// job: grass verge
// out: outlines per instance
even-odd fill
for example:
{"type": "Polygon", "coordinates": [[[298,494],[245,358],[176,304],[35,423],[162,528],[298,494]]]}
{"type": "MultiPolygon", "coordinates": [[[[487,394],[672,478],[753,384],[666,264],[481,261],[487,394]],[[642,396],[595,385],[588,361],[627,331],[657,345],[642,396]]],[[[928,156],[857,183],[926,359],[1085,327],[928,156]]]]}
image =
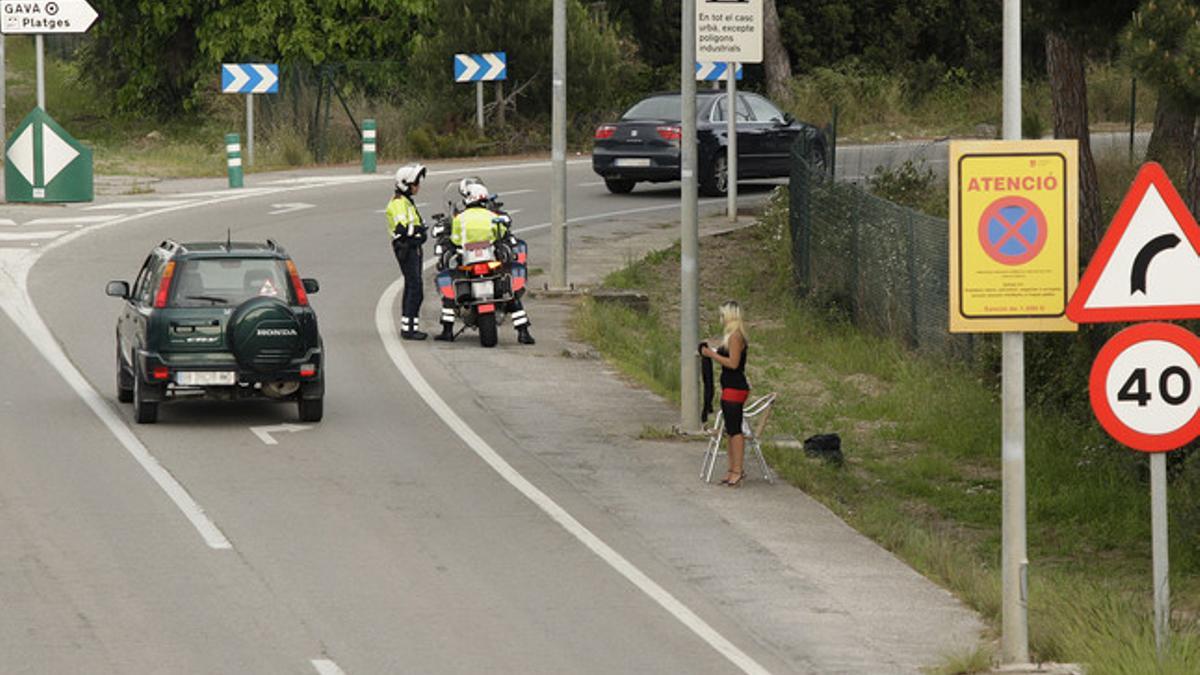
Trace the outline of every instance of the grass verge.
{"type": "MultiPolygon", "coordinates": [[[[919,357],[891,341],[866,334],[797,304],[791,294],[785,207],[778,197],[757,226],[701,241],[701,295],[706,334],[717,335],[716,308],[730,296],[744,302],[753,352],[748,371],[757,392],[777,391],[781,394],[768,436],[837,432],[842,436],[848,463],[840,469],[806,459],[801,452],[767,446],[768,460],[785,479],[823,502],[849,523],[958,596],[997,627],[1000,619],[1000,406],[994,382],[963,365],[919,357]]],[[[1172,537],[1173,640],[1161,670],[1155,665],[1149,557],[1149,499],[1142,458],[1117,448],[1096,425],[1069,420],[1054,410],[1027,410],[1027,474],[1031,647],[1038,660],[1086,663],[1091,673],[1200,673],[1200,601],[1194,533],[1176,515],[1189,507],[1187,489],[1174,490],[1172,537]]],[[[592,344],[627,375],[667,398],[678,400],[677,323],[678,248],[657,252],[609,276],[607,286],[638,289],[649,295],[652,311],[647,314],[608,304],[583,303],[572,320],[576,336],[592,344]]],[[[978,664],[987,652],[949,656],[946,666],[978,664]]]]}

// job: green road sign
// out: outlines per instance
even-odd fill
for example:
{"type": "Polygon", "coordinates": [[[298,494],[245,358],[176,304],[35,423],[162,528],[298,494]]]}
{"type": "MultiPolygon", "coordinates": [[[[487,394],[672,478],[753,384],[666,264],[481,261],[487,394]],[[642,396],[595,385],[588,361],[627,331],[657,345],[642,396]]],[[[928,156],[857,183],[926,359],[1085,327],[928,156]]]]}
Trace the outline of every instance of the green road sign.
{"type": "Polygon", "coordinates": [[[9,202],[73,202],[92,201],[94,193],[92,151],[81,144],[40,108],[35,108],[18,126],[5,145],[6,166],[5,177],[6,196],[9,202]]]}

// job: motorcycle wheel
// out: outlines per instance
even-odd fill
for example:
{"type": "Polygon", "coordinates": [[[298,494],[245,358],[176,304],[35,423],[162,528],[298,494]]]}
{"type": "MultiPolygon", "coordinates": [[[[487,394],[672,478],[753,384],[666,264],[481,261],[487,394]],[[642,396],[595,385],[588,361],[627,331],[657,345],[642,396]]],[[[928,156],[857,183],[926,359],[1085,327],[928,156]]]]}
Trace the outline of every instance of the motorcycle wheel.
{"type": "Polygon", "coordinates": [[[477,324],[480,336],[480,340],[483,347],[488,348],[495,347],[498,341],[496,318],[495,313],[483,313],[478,316],[477,320],[477,324]]]}

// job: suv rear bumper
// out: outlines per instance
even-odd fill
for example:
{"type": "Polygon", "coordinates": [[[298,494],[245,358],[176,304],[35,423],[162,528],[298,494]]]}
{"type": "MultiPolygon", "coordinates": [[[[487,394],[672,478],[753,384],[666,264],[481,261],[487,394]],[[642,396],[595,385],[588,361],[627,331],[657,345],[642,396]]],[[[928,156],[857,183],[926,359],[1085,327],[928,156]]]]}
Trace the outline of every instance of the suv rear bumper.
{"type": "Polygon", "coordinates": [[[251,397],[256,389],[255,384],[278,382],[300,382],[299,398],[316,399],[324,396],[323,348],[315,348],[307,351],[303,357],[294,360],[286,366],[269,372],[259,372],[242,368],[231,353],[168,353],[137,351],[136,356],[145,387],[143,395],[146,401],[161,401],[167,399],[168,386],[176,381],[175,375],[180,372],[231,371],[235,373],[236,381],[235,387],[246,390],[251,397]],[[155,369],[167,368],[167,378],[161,379],[153,377],[155,369]],[[307,365],[314,366],[312,375],[302,374],[301,368],[307,365]]]}

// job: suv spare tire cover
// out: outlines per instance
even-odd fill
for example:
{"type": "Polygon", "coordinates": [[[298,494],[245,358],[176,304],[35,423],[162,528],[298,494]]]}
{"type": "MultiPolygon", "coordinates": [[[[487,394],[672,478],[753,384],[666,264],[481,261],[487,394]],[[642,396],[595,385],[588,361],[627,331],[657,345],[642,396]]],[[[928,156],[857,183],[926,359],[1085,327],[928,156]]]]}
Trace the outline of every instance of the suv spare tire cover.
{"type": "Polygon", "coordinates": [[[259,372],[265,372],[281,368],[300,355],[303,345],[299,322],[290,308],[278,299],[267,297],[256,297],[245,301],[234,310],[228,324],[230,348],[239,364],[244,367],[259,372]]]}

